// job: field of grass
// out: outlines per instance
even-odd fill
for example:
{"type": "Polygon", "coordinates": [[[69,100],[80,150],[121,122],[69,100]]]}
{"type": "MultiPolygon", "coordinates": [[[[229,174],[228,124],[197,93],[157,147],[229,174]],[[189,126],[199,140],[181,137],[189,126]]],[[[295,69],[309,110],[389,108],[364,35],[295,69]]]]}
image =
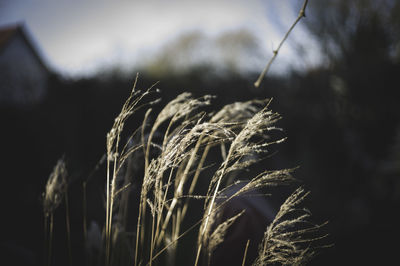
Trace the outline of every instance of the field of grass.
{"type": "Polygon", "coordinates": [[[169,103],[157,114],[152,114],[152,107],[158,104],[157,89],[136,90],[137,76],[133,88],[106,137],[106,155],[103,159],[107,172],[102,173],[106,186],[103,192],[104,220],[95,222],[88,228],[87,212],[91,207],[87,202],[86,194],[91,188],[86,179],[82,180],[83,196],[82,232],[84,241],[84,258],[76,257],[72,254],[69,215],[68,200],[68,170],[63,158],[59,160],[48,180],[43,197],[45,236],[45,258],[47,265],[60,265],[53,251],[54,226],[58,221],[54,219],[54,212],[63,200],[66,205],[65,221],[67,237],[65,245],[70,265],[218,265],[218,261],[233,261],[235,265],[265,265],[269,264],[304,265],[314,254],[323,235],[319,232],[321,225],[313,224],[310,218],[311,213],[301,205],[308,192],[300,186],[283,202],[278,210],[268,215],[261,213],[269,210],[267,205],[256,208],[259,200],[266,204],[277,186],[298,184],[292,174],[295,169],[265,169],[264,163],[272,153],[273,147],[285,140],[280,128],[275,125],[282,117],[269,109],[270,99],[231,103],[218,110],[213,110],[213,96],[207,95],[196,99],[189,93],[182,93],[169,103]],[[142,125],[131,132],[124,131],[130,117],[144,112],[142,125]],[[263,229],[252,227],[251,221],[259,221],[263,229]]]}

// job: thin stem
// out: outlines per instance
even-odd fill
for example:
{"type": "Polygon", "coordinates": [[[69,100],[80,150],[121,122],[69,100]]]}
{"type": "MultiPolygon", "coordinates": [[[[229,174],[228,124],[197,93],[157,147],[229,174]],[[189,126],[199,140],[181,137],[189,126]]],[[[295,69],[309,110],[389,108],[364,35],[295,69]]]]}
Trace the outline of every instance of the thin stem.
{"type": "Polygon", "coordinates": [[[232,145],[230,149],[229,150],[228,154],[224,163],[223,162],[224,166],[222,170],[216,185],[214,192],[214,194],[211,199],[211,202],[208,209],[207,217],[205,221],[205,225],[201,234],[202,235],[204,234],[207,228],[209,220],[213,207],[221,182],[222,179],[225,174],[226,169],[230,158],[233,150],[232,148],[234,145],[234,143],[232,143],[232,145]]]}
{"type": "MultiPolygon", "coordinates": [[[[111,257],[111,246],[112,222],[112,215],[114,202],[115,194],[115,187],[116,173],[117,157],[115,154],[114,158],[113,173],[113,177],[111,183],[111,193],[109,203],[110,201],[109,211],[108,216],[109,214],[108,221],[109,221],[108,226],[108,250],[107,250],[109,260],[111,257]]],[[[117,138],[116,151],[117,153],[118,149],[119,136],[117,138]]]]}
{"type": "MultiPolygon", "coordinates": [[[[213,207],[218,191],[222,179],[225,173],[229,160],[230,157],[232,153],[232,148],[234,145],[234,143],[232,143],[231,147],[225,160],[223,163],[224,166],[222,170],[216,185],[215,189],[214,194],[211,199],[211,203],[209,204],[208,211],[205,222],[202,232],[199,232],[199,236],[200,236],[204,235],[207,229],[208,224],[211,213],[213,211],[213,207]]],[[[198,257],[200,253],[202,245],[200,241],[200,243],[197,253],[196,261],[195,265],[197,265],[198,259],[198,257]]]]}
{"type": "MultiPolygon", "coordinates": [[[[157,219],[156,230],[153,239],[153,230],[152,233],[152,243],[153,241],[157,242],[151,245],[152,249],[157,247],[163,237],[159,237],[159,229],[161,221],[162,216],[162,212],[167,195],[169,186],[167,186],[164,193],[164,197],[165,198],[161,199],[161,193],[156,193],[157,197],[157,203],[160,207],[161,213],[157,215],[157,219]]],[[[174,198],[172,202],[166,217],[162,226],[161,232],[162,236],[170,219],[170,216],[177,202],[176,193],[179,193],[181,191],[180,186],[183,185],[184,177],[182,177],[174,195],[174,198]]],[[[163,152],[167,144],[168,136],[170,130],[175,121],[176,114],[174,115],[169,123],[169,124],[165,132],[162,147],[163,152]]],[[[159,190],[162,191],[162,175],[159,179],[157,176],[156,180],[160,180],[159,183],[159,190]]],[[[169,184],[172,178],[173,171],[171,169],[167,184],[169,184]]],[[[174,163],[177,161],[175,157],[174,163]]],[[[190,163],[190,159],[189,161],[188,165],[190,163]]],[[[154,216],[153,219],[154,221],[154,216]]]]}
{"type": "Polygon", "coordinates": [[[153,214],[152,224],[151,237],[150,257],[150,266],[152,265],[153,255],[154,243],[155,245],[154,240],[154,235],[155,219],[153,214]]]}
{"type": "MultiPolygon", "coordinates": [[[[108,231],[109,225],[109,215],[110,197],[110,181],[109,183],[110,177],[109,171],[110,165],[110,161],[108,157],[107,159],[107,171],[106,190],[107,195],[106,198],[106,224],[105,228],[106,242],[106,252],[105,265],[108,265],[109,257],[109,229],[108,231]]],[[[109,153],[107,153],[107,156],[109,156],[109,153]]]]}
{"type": "Polygon", "coordinates": [[[142,210],[141,206],[142,204],[142,199],[140,199],[139,210],[137,223],[136,230],[136,235],[135,252],[135,264],[133,265],[137,266],[138,261],[138,248],[139,244],[140,226],[142,210]]]}
{"type": "Polygon", "coordinates": [[[257,89],[259,87],[264,77],[267,73],[269,71],[270,67],[277,56],[278,53],[283,44],[286,40],[291,32],[299,21],[304,17],[305,17],[305,11],[308,1],[309,0],[305,0],[303,3],[301,10],[299,12],[298,16],[294,22],[286,33],[276,49],[273,51],[273,55],[260,75],[254,85],[257,89]]]}
{"type": "MultiPolygon", "coordinates": [[[[173,211],[175,207],[178,202],[178,198],[183,194],[183,187],[185,183],[190,169],[195,160],[195,157],[200,147],[203,138],[205,133],[203,132],[197,141],[182,175],[179,181],[179,183],[175,191],[173,199],[165,219],[163,224],[162,227],[160,235],[158,235],[158,239],[157,244],[158,245],[163,237],[173,211]]],[[[179,225],[182,221],[183,220],[183,216],[179,215],[179,219],[177,221],[177,225],[179,225]]],[[[192,191],[189,191],[189,196],[193,190],[194,189],[194,185],[193,181],[190,188],[192,191]]],[[[179,234],[179,226],[176,228],[178,231],[179,234]]],[[[196,177],[196,182],[197,180],[198,174],[196,177]]],[[[165,198],[164,196],[164,200],[163,203],[165,202],[165,198]]],[[[165,196],[166,196],[167,192],[166,191],[165,196]]],[[[197,170],[196,173],[198,173],[197,170]]]]}
{"type": "MultiPolygon", "coordinates": [[[[174,197],[170,206],[167,214],[164,220],[161,230],[160,234],[159,231],[159,224],[161,221],[162,215],[158,215],[157,226],[155,241],[156,241],[156,245],[157,247],[160,243],[162,239],[167,225],[168,225],[170,218],[172,214],[172,210],[173,210],[177,201],[177,200],[174,194],[174,197]]],[[[164,197],[161,203],[160,211],[161,210],[163,210],[165,205],[168,192],[169,186],[167,186],[164,193],[164,197]]],[[[170,183],[172,178],[173,172],[171,169],[167,183],[168,184],[170,183]]],[[[175,159],[174,164],[176,161],[175,159]]]]}
{"type": "MultiPolygon", "coordinates": [[[[211,145],[208,144],[205,148],[203,152],[202,156],[198,164],[194,177],[193,177],[191,185],[189,189],[188,195],[194,194],[193,193],[194,189],[201,171],[201,167],[202,168],[209,151],[211,145]]],[[[187,199],[183,207],[182,214],[182,220],[185,216],[188,208],[188,203],[189,199],[187,199]]]]}
{"type": "Polygon", "coordinates": [[[44,260],[46,260],[48,249],[48,214],[46,213],[44,213],[44,235],[45,233],[44,238],[44,260]]]}
{"type": "Polygon", "coordinates": [[[248,239],[246,245],[244,253],[242,262],[242,266],[244,266],[246,261],[247,253],[250,241],[250,239],[248,239]]]}
{"type": "Polygon", "coordinates": [[[142,204],[142,214],[140,232],[140,244],[143,248],[144,247],[145,239],[145,232],[146,226],[145,228],[146,220],[146,200],[144,197],[142,204]]]}
{"type": "MultiPolygon", "coordinates": [[[[149,109],[146,113],[142,124],[141,131],[141,139],[143,151],[145,162],[144,177],[145,177],[147,169],[149,163],[149,159],[148,156],[149,150],[148,146],[151,145],[151,139],[152,137],[150,132],[149,139],[149,141],[146,146],[145,133],[146,122],[152,110],[153,109],[149,109]]],[[[140,197],[139,210],[136,228],[136,235],[135,250],[135,254],[134,265],[137,266],[138,264],[138,256],[139,238],[141,234],[140,226],[141,224],[142,208],[142,197],[140,197]]]]}
{"type": "Polygon", "coordinates": [[[144,157],[145,163],[145,173],[150,162],[149,161],[148,154],[150,150],[149,150],[148,146],[151,145],[152,132],[149,136],[148,135],[149,141],[146,146],[145,133],[145,131],[147,120],[152,110],[151,108],[147,110],[144,117],[141,129],[141,139],[144,157]]]}
{"type": "Polygon", "coordinates": [[[51,265],[52,250],[52,246],[53,230],[53,213],[51,213],[50,216],[50,222],[49,237],[48,254],[48,264],[46,265],[51,265]]]}
{"type": "MultiPolygon", "coordinates": [[[[205,216],[199,220],[187,229],[181,234],[176,238],[174,239],[165,246],[153,256],[153,260],[157,258],[159,256],[172,245],[174,244],[180,239],[187,234],[201,223],[211,215],[211,213],[218,211],[221,208],[228,202],[233,198],[237,196],[238,195],[240,191],[238,191],[222,202],[211,211],[210,215],[205,216]]],[[[200,242],[200,247],[198,250],[199,253],[201,249],[201,244],[200,242]]],[[[149,262],[145,265],[149,265],[151,263],[149,262]]]]}
{"type": "Polygon", "coordinates": [[[194,266],[197,266],[198,265],[198,261],[200,256],[200,252],[201,250],[202,244],[200,244],[198,250],[197,251],[196,258],[194,266]]]}
{"type": "Polygon", "coordinates": [[[69,262],[71,266],[72,266],[72,258],[71,241],[71,234],[70,225],[69,208],[68,197],[68,193],[66,190],[65,194],[65,198],[66,214],[66,222],[67,238],[68,252],[69,258],[69,262]]]}

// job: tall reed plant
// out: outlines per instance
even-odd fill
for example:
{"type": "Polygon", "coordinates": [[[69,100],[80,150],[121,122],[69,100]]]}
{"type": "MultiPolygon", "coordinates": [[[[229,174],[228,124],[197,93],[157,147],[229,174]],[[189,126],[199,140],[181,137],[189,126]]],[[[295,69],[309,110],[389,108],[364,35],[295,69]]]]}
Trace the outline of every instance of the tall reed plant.
{"type": "MultiPolygon", "coordinates": [[[[191,93],[182,93],[168,103],[157,115],[153,114],[153,106],[159,103],[155,86],[143,91],[137,89],[137,76],[133,88],[106,137],[105,209],[103,233],[97,262],[104,265],[175,265],[183,261],[178,257],[186,253],[192,254],[184,265],[201,265],[211,263],[215,251],[231,233],[230,227],[248,215],[251,210],[246,208],[222,221],[216,219],[231,202],[248,196],[267,197],[256,193],[281,185],[294,184],[293,169],[270,170],[257,168],[271,155],[272,146],[285,141],[286,137],[275,137],[283,132],[276,124],[282,117],[270,109],[271,99],[246,101],[229,104],[211,113],[204,111],[212,108],[213,96],[194,97],[191,93]],[[146,108],[142,119],[143,123],[126,138],[122,135],[129,118],[142,108],[146,108]],[[227,193],[232,187],[240,187],[232,193],[227,193]]],[[[242,258],[238,265],[265,265],[270,264],[301,265],[312,257],[318,242],[325,237],[320,232],[320,226],[311,222],[311,213],[300,206],[308,193],[301,186],[283,202],[275,217],[260,234],[261,243],[250,243],[250,239],[243,243],[242,258]],[[254,246],[258,246],[258,257],[249,259],[247,253],[254,246]]],[[[50,216],[50,235],[47,246],[51,248],[52,214],[66,192],[65,165],[59,161],[49,180],[46,190],[44,203],[46,220],[50,216]]],[[[84,213],[84,240],[90,242],[87,226],[87,218],[84,213]]],[[[84,211],[91,207],[86,205],[86,191],[88,184],[84,180],[84,211]]]]}

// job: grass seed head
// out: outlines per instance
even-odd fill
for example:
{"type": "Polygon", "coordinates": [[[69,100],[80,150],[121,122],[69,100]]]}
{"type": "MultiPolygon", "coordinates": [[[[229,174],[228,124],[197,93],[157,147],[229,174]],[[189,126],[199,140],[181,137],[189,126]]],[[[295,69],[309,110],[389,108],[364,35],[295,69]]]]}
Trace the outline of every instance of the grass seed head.
{"type": "Polygon", "coordinates": [[[45,192],[43,194],[43,205],[44,213],[47,215],[53,212],[58,207],[61,202],[64,195],[67,189],[67,174],[66,165],[64,159],[59,159],[52,172],[50,175],[45,188],[45,192]]]}

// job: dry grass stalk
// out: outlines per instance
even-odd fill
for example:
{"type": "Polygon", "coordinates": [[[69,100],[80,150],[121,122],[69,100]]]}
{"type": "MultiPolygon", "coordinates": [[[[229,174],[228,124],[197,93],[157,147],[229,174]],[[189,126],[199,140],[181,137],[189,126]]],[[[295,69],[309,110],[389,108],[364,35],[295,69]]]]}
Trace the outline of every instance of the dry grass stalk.
{"type": "MultiPolygon", "coordinates": [[[[280,130],[272,125],[280,119],[280,117],[277,113],[273,113],[267,109],[270,100],[265,107],[250,118],[242,129],[233,140],[231,144],[226,158],[222,163],[220,167],[212,178],[210,184],[207,195],[209,197],[205,202],[204,217],[199,234],[199,243],[198,254],[199,256],[202,245],[201,243],[207,242],[210,220],[212,212],[215,212],[215,199],[221,192],[220,187],[224,178],[230,172],[248,167],[257,161],[257,159],[251,159],[243,160],[244,157],[256,154],[262,154],[268,152],[267,147],[273,143],[279,143],[285,139],[269,142],[254,142],[254,139],[267,139],[269,131],[280,130]]],[[[246,189],[249,190],[255,188],[263,182],[249,182],[249,183],[246,189]]],[[[256,180],[263,180],[261,177],[256,180]]]]}
{"type": "MultiPolygon", "coordinates": [[[[213,233],[209,232],[213,221],[213,217],[223,205],[233,198],[263,187],[274,186],[293,182],[292,169],[265,171],[251,179],[237,192],[217,205],[214,200],[222,197],[222,193],[232,184],[225,179],[231,172],[247,168],[261,159],[253,156],[263,156],[268,153],[269,145],[281,143],[285,138],[267,141],[270,137],[270,132],[282,130],[273,125],[280,119],[279,114],[271,112],[268,108],[270,100],[263,101],[252,101],[227,105],[214,115],[210,117],[208,123],[205,114],[197,115],[190,115],[193,109],[189,108],[183,108],[185,115],[175,115],[169,110],[163,110],[156,120],[146,143],[147,147],[145,154],[148,158],[150,146],[158,146],[151,142],[152,135],[162,123],[170,121],[164,134],[162,145],[158,147],[160,151],[160,155],[148,162],[142,187],[141,198],[141,213],[145,215],[146,205],[150,206],[152,218],[149,262],[150,266],[153,260],[166,250],[174,255],[177,241],[189,231],[193,229],[195,225],[180,234],[180,228],[187,210],[188,201],[184,202],[183,209],[178,203],[184,198],[201,198],[205,200],[204,216],[200,221],[199,240],[198,251],[195,263],[197,265],[201,249],[206,246],[209,251],[223,240],[223,232],[240,216],[230,218],[213,233]],[[200,172],[210,147],[217,145],[224,145],[228,144],[229,150],[219,168],[211,179],[208,191],[205,196],[197,196],[192,194],[200,172]],[[185,193],[183,189],[185,185],[191,179],[190,189],[185,193]],[[178,119],[185,119],[178,126],[174,125],[178,119]],[[165,245],[159,248],[163,240],[165,245]]],[[[165,107],[175,109],[179,106],[193,106],[200,107],[202,102],[193,105],[187,104],[192,100],[189,94],[183,94],[165,107]]],[[[137,243],[139,243],[139,234],[144,238],[144,221],[138,218],[137,243]],[[142,230],[139,232],[139,224],[142,230]]],[[[138,247],[136,247],[136,263],[138,263],[138,247]]]]}
{"type": "MultiPolygon", "coordinates": [[[[52,245],[54,222],[54,212],[60,204],[67,191],[67,173],[65,161],[62,157],[57,162],[46,184],[45,191],[43,194],[43,209],[44,213],[45,239],[46,244],[45,249],[45,253],[47,253],[47,265],[51,265],[52,249],[52,245]],[[48,222],[49,217],[50,221],[48,222]]],[[[69,221],[67,218],[67,229],[69,234],[69,221]]],[[[68,238],[70,237],[68,233],[68,238]]]]}
{"type": "Polygon", "coordinates": [[[205,243],[207,246],[209,257],[211,257],[211,255],[218,245],[222,243],[224,240],[229,227],[246,211],[244,209],[243,211],[221,223],[217,226],[209,238],[208,243],[205,243]]]}
{"type": "Polygon", "coordinates": [[[43,209],[46,216],[48,216],[55,211],[55,210],[60,204],[64,196],[67,189],[67,174],[66,165],[64,159],[59,159],[48,179],[43,196],[43,209]]]}
{"type": "MultiPolygon", "coordinates": [[[[168,207],[167,214],[165,218],[161,215],[157,215],[157,220],[155,231],[155,236],[154,240],[156,245],[159,244],[166,227],[170,220],[171,216],[174,211],[179,198],[183,195],[183,188],[187,181],[189,172],[196,159],[196,154],[205,138],[209,138],[221,129],[218,125],[207,123],[201,123],[199,119],[191,129],[183,128],[176,132],[164,146],[166,152],[163,151],[160,157],[160,167],[158,171],[158,176],[155,180],[155,190],[154,197],[157,208],[157,214],[161,214],[164,209],[167,198],[169,188],[172,183],[173,172],[175,174],[173,196],[171,204],[168,207]],[[159,174],[168,171],[169,170],[168,179],[163,185],[162,175],[159,174]],[[160,225],[163,218],[164,222],[160,225]]],[[[177,220],[176,225],[180,226],[182,217],[180,209],[176,210],[177,220]]],[[[223,137],[215,137],[211,139],[215,142],[220,141],[223,137]]],[[[177,235],[179,231],[179,228],[175,227],[173,236],[177,235]]]]}
{"type": "Polygon", "coordinates": [[[192,145],[197,145],[196,151],[201,142],[198,142],[202,135],[207,134],[207,131],[214,130],[211,125],[200,123],[203,113],[192,114],[198,109],[210,104],[211,96],[206,96],[196,99],[192,97],[190,93],[183,93],[166,105],[164,109],[158,115],[150,131],[147,141],[141,140],[146,147],[145,152],[145,172],[141,194],[141,199],[137,227],[137,233],[135,259],[137,257],[139,242],[143,245],[144,237],[144,220],[149,197],[153,199],[151,205],[155,208],[153,212],[152,223],[150,257],[152,257],[152,251],[159,245],[177,202],[177,198],[182,194],[182,188],[186,181],[186,177],[195,157],[196,157],[192,145]],[[152,143],[153,136],[161,124],[168,122],[168,125],[165,131],[161,146],[158,146],[152,143]],[[172,179],[177,168],[186,169],[181,175],[176,175],[174,182],[176,185],[174,192],[174,198],[169,206],[165,205],[169,189],[173,182],[172,179]],[[150,147],[157,146],[161,152],[159,156],[150,162],[150,147]],[[188,157],[192,158],[186,167],[183,167],[183,161],[188,157]],[[165,208],[169,208],[166,220],[163,218],[163,212],[165,208]],[[153,188],[153,192],[152,196],[148,194],[149,190],[153,188]],[[164,175],[168,175],[168,181],[163,180],[164,175]],[[192,125],[197,125],[194,129],[192,125]],[[143,230],[138,230],[140,226],[143,230]]]}
{"type": "MultiPolygon", "coordinates": [[[[155,84],[144,92],[139,91],[135,91],[136,85],[137,85],[138,75],[137,75],[131,92],[124,104],[120,113],[115,119],[114,123],[106,138],[107,160],[106,201],[106,226],[105,231],[106,237],[106,265],[108,265],[110,259],[112,228],[112,217],[115,198],[118,191],[116,184],[118,173],[126,159],[128,158],[129,154],[140,148],[140,145],[131,149],[126,152],[126,145],[120,152],[120,138],[126,122],[129,117],[141,108],[157,103],[158,100],[148,103],[141,104],[142,99],[146,96],[150,94],[155,84]]],[[[136,130],[133,135],[134,135],[140,130],[136,130]]]]}
{"type": "Polygon", "coordinates": [[[263,240],[259,248],[259,255],[254,264],[255,265],[281,264],[284,265],[305,265],[308,260],[314,255],[314,251],[311,247],[314,242],[327,236],[318,236],[318,232],[322,225],[317,225],[313,224],[309,221],[310,213],[308,210],[299,208],[300,203],[308,196],[309,192],[305,192],[303,188],[300,187],[291,195],[287,199],[282,205],[273,222],[270,224],[265,232],[263,240]]]}
{"type": "Polygon", "coordinates": [[[246,245],[244,253],[242,262],[242,266],[244,266],[246,262],[248,248],[250,243],[250,241],[249,239],[246,243],[246,245]]]}
{"type": "MultiPolygon", "coordinates": [[[[190,93],[183,93],[166,105],[149,127],[150,107],[145,114],[142,125],[132,133],[125,145],[121,145],[121,136],[127,119],[141,107],[149,107],[158,101],[142,103],[143,99],[152,92],[152,88],[143,92],[135,91],[137,78],[133,89],[107,136],[106,148],[107,154],[105,241],[105,265],[123,265],[128,264],[141,265],[146,262],[150,265],[166,251],[166,258],[169,263],[174,263],[179,240],[199,225],[196,265],[202,250],[209,258],[217,246],[223,242],[229,227],[245,213],[240,213],[219,224],[215,224],[215,218],[227,203],[234,198],[250,193],[260,188],[291,183],[295,180],[292,176],[293,169],[266,171],[256,174],[235,192],[228,197],[224,192],[237,183],[231,174],[247,169],[264,158],[269,153],[270,145],[282,142],[286,138],[272,138],[271,133],[282,130],[274,125],[281,119],[280,115],[269,110],[270,99],[234,103],[227,105],[211,116],[200,109],[211,104],[211,96],[195,98],[190,93]],[[139,205],[136,227],[136,234],[130,233],[127,228],[128,200],[134,173],[127,167],[138,162],[133,156],[142,153],[144,164],[143,180],[140,188],[139,205]],[[210,151],[218,150],[221,146],[221,161],[216,164],[217,169],[209,179],[203,181],[208,183],[207,193],[195,196],[194,192],[210,151]],[[184,228],[184,220],[189,208],[189,199],[204,201],[202,218],[188,228],[184,228]],[[146,214],[151,220],[146,222],[146,214]]],[[[318,227],[289,230],[293,226],[301,224],[309,217],[307,212],[296,217],[288,219],[288,214],[292,215],[303,198],[303,190],[298,190],[285,202],[272,224],[267,229],[257,265],[267,262],[285,262],[296,263],[304,260],[313,254],[307,249],[300,249],[301,243],[307,243],[317,239],[305,237],[317,231],[318,227]]],[[[61,182],[52,177],[47,186],[44,206],[47,214],[56,207],[60,199],[53,191],[63,191],[64,187],[61,182]]],[[[63,173],[61,162],[55,169],[53,173],[63,173]]],[[[246,262],[248,243],[244,253],[243,263],[246,262]]]]}

